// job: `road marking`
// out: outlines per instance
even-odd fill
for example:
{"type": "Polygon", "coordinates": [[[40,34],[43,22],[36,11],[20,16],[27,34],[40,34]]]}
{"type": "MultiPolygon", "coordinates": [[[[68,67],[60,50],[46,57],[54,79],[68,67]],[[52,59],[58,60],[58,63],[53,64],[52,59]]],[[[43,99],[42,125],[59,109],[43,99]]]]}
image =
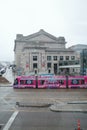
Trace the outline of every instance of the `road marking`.
{"type": "Polygon", "coordinates": [[[12,124],[18,113],[18,111],[15,111],[12,115],[3,129],[4,130],[9,130],[9,129],[12,124]]]}

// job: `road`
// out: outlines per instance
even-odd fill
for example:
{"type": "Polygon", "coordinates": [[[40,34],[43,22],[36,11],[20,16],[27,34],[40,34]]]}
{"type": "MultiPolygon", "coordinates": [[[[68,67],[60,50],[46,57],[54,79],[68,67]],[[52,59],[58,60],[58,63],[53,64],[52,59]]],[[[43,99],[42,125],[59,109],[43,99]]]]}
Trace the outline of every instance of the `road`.
{"type": "Polygon", "coordinates": [[[26,130],[24,129],[29,130],[75,130],[76,127],[77,129],[77,122],[79,118],[80,120],[81,129],[82,128],[84,129],[82,130],[86,130],[87,128],[87,114],[83,113],[56,113],[44,111],[42,112],[38,112],[34,111],[36,112],[19,112],[19,113],[14,122],[10,128],[9,130],[26,130]]]}
{"type": "Polygon", "coordinates": [[[14,112],[9,111],[1,112],[0,113],[0,123],[3,124],[3,130],[5,130],[7,127],[9,123],[10,125],[7,130],[75,130],[76,127],[77,129],[77,121],[80,120],[81,129],[86,130],[87,128],[87,113],[67,113],[59,112],[61,113],[53,112],[49,111],[45,109],[45,112],[44,110],[42,111],[37,112],[37,110],[31,111],[33,112],[25,111],[19,111],[19,112],[15,118],[13,116],[14,112]],[[14,118],[13,122],[12,120],[11,122],[12,118],[14,118]],[[10,123],[9,121],[10,119],[10,123]]]}
{"type": "Polygon", "coordinates": [[[56,112],[50,111],[49,107],[44,107],[32,106],[32,104],[36,104],[42,103],[45,104],[45,103],[50,104],[65,102],[70,101],[86,101],[87,99],[87,89],[14,89],[11,87],[0,87],[0,124],[2,124],[2,126],[3,130],[54,130],[74,130],[77,126],[77,122],[79,118],[80,120],[82,129],[85,130],[87,129],[87,113],[81,112],[56,112]],[[15,103],[20,102],[18,103],[23,104],[19,106],[15,103]],[[31,103],[31,106],[28,105],[30,105],[31,103]],[[26,106],[23,106],[24,105],[26,106]]]}

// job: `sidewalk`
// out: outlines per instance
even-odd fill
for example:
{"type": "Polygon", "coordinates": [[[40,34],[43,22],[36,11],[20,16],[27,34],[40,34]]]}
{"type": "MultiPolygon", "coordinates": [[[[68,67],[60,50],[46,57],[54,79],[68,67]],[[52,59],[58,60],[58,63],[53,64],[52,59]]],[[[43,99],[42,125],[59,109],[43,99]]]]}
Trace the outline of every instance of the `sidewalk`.
{"type": "Polygon", "coordinates": [[[0,87],[6,86],[4,87],[11,86],[11,84],[5,77],[1,76],[0,77],[0,87]]]}
{"type": "Polygon", "coordinates": [[[1,84],[0,82],[0,87],[12,87],[12,84],[1,84]]]}
{"type": "Polygon", "coordinates": [[[0,76],[0,87],[12,87],[12,85],[14,81],[14,76],[12,72],[12,69],[8,69],[8,67],[5,74],[2,75],[4,76],[0,76]]]}
{"type": "Polygon", "coordinates": [[[15,78],[15,75],[13,73],[11,67],[9,70],[7,67],[6,72],[3,76],[5,78],[11,83],[13,83],[15,78]]]}

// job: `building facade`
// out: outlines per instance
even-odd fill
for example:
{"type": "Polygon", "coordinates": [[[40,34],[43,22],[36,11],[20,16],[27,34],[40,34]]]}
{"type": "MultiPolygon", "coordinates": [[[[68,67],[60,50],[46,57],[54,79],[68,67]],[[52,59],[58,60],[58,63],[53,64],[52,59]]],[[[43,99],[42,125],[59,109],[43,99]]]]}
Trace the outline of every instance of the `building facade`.
{"type": "Polygon", "coordinates": [[[87,49],[86,48],[82,50],[80,54],[81,60],[81,65],[80,72],[81,70],[81,75],[87,75],[87,49]]]}
{"type": "Polygon", "coordinates": [[[85,44],[76,44],[78,45],[74,45],[70,47],[69,48],[77,52],[78,56],[80,56],[80,75],[87,75],[87,45],[85,44]]]}
{"type": "Polygon", "coordinates": [[[64,74],[69,73],[67,74],[78,73],[79,75],[80,69],[80,64],[79,59],[77,53],[73,50],[65,47],[66,43],[66,42],[64,37],[56,37],[48,33],[42,29],[41,30],[33,34],[26,36],[21,35],[23,34],[17,34],[15,41],[14,49],[15,59],[15,63],[17,67],[17,71],[20,71],[22,75],[23,74],[36,73],[49,73],[60,74],[64,74]]]}

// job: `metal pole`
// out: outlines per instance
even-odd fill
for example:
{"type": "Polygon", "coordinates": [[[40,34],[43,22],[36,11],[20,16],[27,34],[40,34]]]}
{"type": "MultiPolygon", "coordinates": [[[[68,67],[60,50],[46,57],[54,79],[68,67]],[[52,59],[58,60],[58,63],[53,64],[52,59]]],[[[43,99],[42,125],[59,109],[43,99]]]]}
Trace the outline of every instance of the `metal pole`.
{"type": "Polygon", "coordinates": [[[68,88],[68,75],[66,75],[66,88],[68,88]]]}
{"type": "Polygon", "coordinates": [[[83,76],[84,74],[84,48],[83,51],[83,60],[82,58],[83,62],[83,76]]]}
{"type": "Polygon", "coordinates": [[[36,88],[38,88],[38,76],[36,74],[36,88]]]}

